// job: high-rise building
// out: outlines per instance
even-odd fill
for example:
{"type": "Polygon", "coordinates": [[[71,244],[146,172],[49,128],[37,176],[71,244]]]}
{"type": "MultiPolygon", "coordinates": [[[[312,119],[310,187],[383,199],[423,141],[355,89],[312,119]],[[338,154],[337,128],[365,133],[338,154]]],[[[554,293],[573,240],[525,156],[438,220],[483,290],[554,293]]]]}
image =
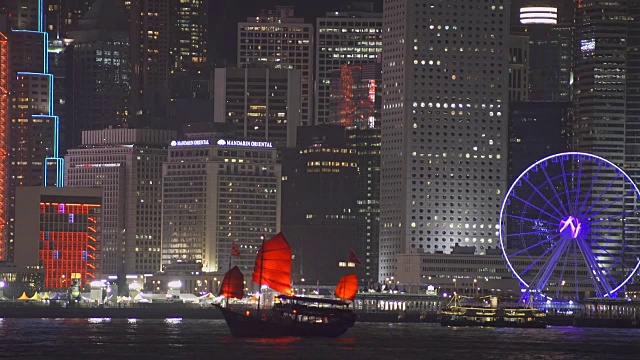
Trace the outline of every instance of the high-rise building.
{"type": "Polygon", "coordinates": [[[512,33],[517,36],[525,36],[529,37],[528,68],[528,100],[535,101],[567,102],[571,100],[572,67],[571,63],[572,55],[573,15],[573,0],[562,0],[551,2],[543,0],[517,0],[512,2],[512,33]]]}
{"type": "Polygon", "coordinates": [[[171,56],[170,63],[170,72],[172,75],[179,74],[185,74],[199,78],[207,78],[208,60],[207,50],[208,8],[209,1],[203,0],[172,0],[171,18],[170,47],[171,56]]]}
{"type": "Polygon", "coordinates": [[[327,12],[325,16],[316,19],[316,46],[315,57],[316,73],[315,120],[316,124],[330,123],[329,117],[330,113],[329,107],[331,100],[332,72],[340,69],[344,65],[356,65],[374,62],[382,50],[382,13],[374,12],[373,3],[356,3],[334,12],[327,12]]]}
{"type": "Polygon", "coordinates": [[[172,129],[178,129],[180,125],[190,122],[188,118],[192,113],[195,117],[202,113],[202,108],[207,107],[206,112],[211,111],[211,63],[207,49],[208,45],[209,1],[205,0],[171,0],[170,27],[170,54],[169,75],[170,109],[169,116],[172,129]]]}
{"type": "Polygon", "coordinates": [[[129,40],[128,23],[124,15],[123,9],[117,1],[99,0],[94,3],[90,9],[77,23],[77,29],[69,32],[69,37],[73,39],[73,88],[72,123],[66,123],[67,136],[73,136],[73,144],[80,144],[82,131],[89,130],[100,130],[112,126],[122,126],[128,123],[128,101],[130,94],[131,65],[129,61],[129,40]]]}
{"type": "Polygon", "coordinates": [[[138,0],[134,1],[124,0],[125,9],[129,19],[130,41],[130,58],[132,70],[131,81],[131,96],[129,104],[132,125],[159,128],[166,128],[169,112],[169,92],[168,81],[170,58],[170,36],[171,28],[170,24],[172,7],[172,0],[138,0]]]}
{"type": "Polygon", "coordinates": [[[228,270],[232,247],[232,243],[237,243],[243,257],[234,260],[246,277],[253,271],[254,257],[261,243],[261,236],[268,237],[280,231],[281,167],[276,161],[276,151],[271,142],[221,139],[199,134],[189,134],[188,139],[171,141],[168,161],[163,166],[162,215],[162,265],[164,270],[182,262],[194,263],[205,272],[223,272],[228,270]]]}
{"type": "Polygon", "coordinates": [[[235,138],[257,141],[270,141],[277,148],[288,147],[294,147],[296,139],[296,127],[300,125],[301,93],[301,70],[293,70],[275,69],[264,66],[247,68],[216,68],[214,76],[214,121],[220,123],[226,123],[235,125],[235,138]]]}
{"type": "Polygon", "coordinates": [[[339,124],[347,128],[346,141],[349,147],[356,150],[358,169],[356,218],[357,222],[357,230],[355,251],[363,263],[356,268],[359,278],[366,283],[376,282],[378,277],[379,226],[380,222],[380,149],[381,135],[380,131],[382,63],[378,62],[355,65],[344,65],[338,70],[331,71],[331,85],[329,115],[329,122],[333,124],[339,124]]]}
{"type": "Polygon", "coordinates": [[[9,132],[9,222],[8,240],[0,251],[0,259],[11,260],[13,251],[13,241],[15,234],[15,227],[10,219],[15,219],[15,187],[20,186],[63,186],[63,159],[59,157],[59,119],[54,113],[54,92],[53,75],[49,72],[48,49],[48,33],[44,31],[42,2],[38,0],[10,0],[3,5],[6,16],[6,32],[9,48],[9,73],[8,100],[10,105],[8,114],[10,119],[9,132]]]}
{"type": "Polygon", "coordinates": [[[68,32],[77,28],[79,21],[89,9],[95,1],[93,0],[44,0],[44,12],[45,31],[49,33],[50,40],[64,39],[68,37],[68,32]]]}
{"type": "Polygon", "coordinates": [[[397,264],[396,254],[415,252],[450,254],[457,245],[468,248],[480,255],[500,246],[496,234],[500,204],[507,187],[507,127],[508,103],[509,3],[501,0],[478,1],[474,0],[385,0],[383,27],[383,88],[380,217],[380,253],[379,280],[394,276],[397,264]]]}
{"type": "MultiPolygon", "coordinates": [[[[635,182],[640,181],[640,63],[640,0],[627,0],[612,2],[584,0],[576,4],[574,44],[574,148],[603,157],[622,167],[635,182]]],[[[598,211],[598,218],[610,219],[611,227],[604,233],[595,235],[608,239],[636,244],[640,230],[640,221],[628,206],[636,202],[635,194],[615,180],[619,175],[613,171],[599,172],[595,176],[602,180],[594,184],[592,193],[600,193],[603,201],[611,201],[608,206],[598,211]]],[[[601,251],[597,256],[604,267],[615,271],[618,261],[601,251]]],[[[619,254],[623,263],[636,261],[627,254],[619,254]]],[[[606,249],[610,246],[603,243],[600,247],[606,249]]]]}
{"type": "Polygon", "coordinates": [[[37,267],[45,269],[45,288],[54,289],[67,289],[76,278],[82,286],[88,285],[91,281],[101,279],[101,265],[102,191],[95,189],[84,189],[33,187],[29,186],[17,188],[16,215],[16,236],[15,263],[20,266],[37,267]]]}
{"type": "Polygon", "coordinates": [[[162,165],[167,159],[167,147],[172,139],[176,137],[176,131],[119,128],[87,131],[82,133],[82,145],[78,148],[69,150],[66,156],[67,180],[68,187],[103,188],[103,202],[102,273],[110,275],[143,274],[153,273],[160,270],[160,258],[162,213],[162,165]]]}
{"type": "Polygon", "coordinates": [[[301,125],[313,125],[313,108],[314,40],[313,24],[304,23],[304,19],[295,17],[292,7],[276,7],[276,10],[264,11],[256,17],[249,17],[246,22],[238,23],[238,50],[237,65],[241,67],[254,63],[266,62],[270,66],[275,68],[300,70],[302,79],[301,100],[301,125]]]}
{"type": "MultiPolygon", "coordinates": [[[[283,178],[282,185],[282,230],[291,245],[294,256],[293,272],[295,281],[299,281],[303,278],[314,284],[318,282],[335,284],[346,271],[340,267],[341,261],[346,267],[349,257],[349,251],[358,247],[357,231],[358,169],[356,149],[349,147],[344,126],[323,124],[309,127],[299,127],[297,145],[295,149],[288,149],[282,153],[283,178]]],[[[352,267],[351,271],[356,272],[352,267]]]]}

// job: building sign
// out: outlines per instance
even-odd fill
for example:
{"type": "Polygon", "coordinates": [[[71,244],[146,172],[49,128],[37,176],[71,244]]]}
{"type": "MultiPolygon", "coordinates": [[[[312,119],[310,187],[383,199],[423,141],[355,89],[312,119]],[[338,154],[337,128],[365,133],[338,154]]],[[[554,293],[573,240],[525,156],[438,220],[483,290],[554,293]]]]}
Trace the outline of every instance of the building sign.
{"type": "Polygon", "coordinates": [[[93,164],[88,163],[84,164],[77,164],[73,167],[80,168],[84,168],[103,167],[119,167],[122,165],[119,163],[109,163],[103,164],[97,163],[99,164],[93,164]]]}
{"type": "Polygon", "coordinates": [[[182,140],[174,141],[176,140],[172,141],[171,141],[170,145],[173,147],[180,146],[197,146],[210,145],[210,141],[208,140],[182,140]]]}
{"type": "Polygon", "coordinates": [[[221,139],[217,141],[217,145],[222,146],[238,146],[245,147],[266,148],[273,148],[272,142],[251,141],[241,140],[227,140],[221,139]]]}

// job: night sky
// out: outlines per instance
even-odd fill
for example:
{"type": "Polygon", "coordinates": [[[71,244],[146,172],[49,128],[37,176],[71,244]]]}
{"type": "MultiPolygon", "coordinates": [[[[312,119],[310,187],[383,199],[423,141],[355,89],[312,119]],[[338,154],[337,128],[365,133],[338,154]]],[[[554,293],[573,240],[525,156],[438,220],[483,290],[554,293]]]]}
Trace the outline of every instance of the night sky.
{"type": "MultiPolygon", "coordinates": [[[[308,22],[315,23],[315,17],[323,16],[325,12],[339,10],[341,5],[352,3],[346,0],[210,0],[210,6],[209,12],[210,24],[209,28],[211,45],[210,52],[215,66],[236,65],[237,22],[245,21],[247,17],[257,15],[261,9],[274,9],[277,5],[288,6],[295,6],[296,15],[305,18],[308,22]]],[[[374,2],[376,11],[382,11],[382,0],[361,1],[362,2],[374,2]]]]}

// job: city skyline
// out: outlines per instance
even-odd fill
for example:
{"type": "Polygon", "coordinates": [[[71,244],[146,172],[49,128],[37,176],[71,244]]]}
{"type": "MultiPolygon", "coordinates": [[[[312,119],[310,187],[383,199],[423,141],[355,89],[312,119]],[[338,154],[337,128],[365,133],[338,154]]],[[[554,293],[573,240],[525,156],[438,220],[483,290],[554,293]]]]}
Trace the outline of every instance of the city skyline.
{"type": "MultiPolygon", "coordinates": [[[[178,0],[107,1],[11,0],[2,9],[0,48],[0,82],[8,85],[0,102],[3,126],[12,129],[6,142],[4,199],[0,220],[5,219],[4,259],[11,259],[12,192],[20,185],[103,187],[102,275],[120,278],[156,273],[221,275],[233,243],[255,252],[260,232],[275,233],[285,224],[299,233],[293,236],[300,278],[322,280],[321,265],[310,260],[315,254],[336,272],[354,270],[362,282],[383,284],[404,279],[421,283],[434,276],[443,287],[451,276],[400,266],[398,261],[445,262],[449,270],[456,268],[447,256],[478,256],[488,262],[508,248],[503,237],[518,224],[498,221],[510,211],[506,199],[515,185],[510,182],[538,160],[562,151],[584,151],[608,159],[637,179],[635,126],[638,88],[637,69],[636,0],[602,4],[587,2],[546,6],[540,1],[392,0],[348,4],[332,0],[315,7],[300,1],[246,1],[242,9],[228,1],[178,0]],[[340,245],[351,248],[363,262],[362,267],[350,270],[340,245]],[[281,185],[263,187],[262,176],[281,185]],[[270,206],[264,213],[252,212],[250,207],[270,206]],[[265,190],[265,200],[247,190],[265,190]],[[317,227],[312,236],[302,230],[317,227]],[[271,219],[256,220],[268,212],[271,219]]],[[[590,227],[588,234],[635,245],[640,222],[629,214],[636,201],[633,187],[594,182],[592,187],[570,181],[565,187],[577,187],[582,194],[598,193],[613,204],[596,213],[611,223],[611,228],[590,227]]],[[[597,262],[615,273],[616,246],[595,241],[597,262]]],[[[574,213],[560,218],[592,223],[574,213]]],[[[556,231],[545,224],[535,231],[556,231]]],[[[506,273],[493,280],[514,280],[506,273]]],[[[241,270],[247,274],[252,266],[248,261],[241,270]]],[[[602,176],[606,170],[585,167],[602,176]]],[[[607,176],[619,179],[613,166],[607,176]]]]}

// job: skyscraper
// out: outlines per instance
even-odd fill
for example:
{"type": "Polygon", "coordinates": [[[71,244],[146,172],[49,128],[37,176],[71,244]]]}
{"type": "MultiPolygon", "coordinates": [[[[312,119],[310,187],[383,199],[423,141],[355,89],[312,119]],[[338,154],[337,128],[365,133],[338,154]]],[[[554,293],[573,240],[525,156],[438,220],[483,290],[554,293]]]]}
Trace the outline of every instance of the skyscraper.
{"type": "Polygon", "coordinates": [[[168,160],[163,166],[162,217],[162,267],[166,269],[181,262],[195,264],[205,272],[228,271],[231,254],[232,243],[236,243],[244,255],[234,262],[247,277],[253,269],[253,256],[261,243],[260,237],[280,232],[281,174],[281,165],[276,163],[276,151],[270,142],[247,141],[209,138],[207,134],[189,134],[190,139],[171,141],[168,160]]]}
{"type": "MultiPolygon", "coordinates": [[[[10,0],[5,5],[8,44],[9,48],[9,93],[8,100],[11,105],[8,112],[10,121],[9,130],[9,196],[10,200],[9,219],[15,219],[15,186],[63,186],[63,159],[59,157],[59,119],[54,113],[54,92],[53,75],[49,72],[48,51],[48,34],[44,31],[42,2],[37,0],[20,1],[10,0]]],[[[0,253],[0,259],[11,259],[13,249],[14,225],[10,220],[8,239],[0,253]]]]}
{"type": "Polygon", "coordinates": [[[301,125],[313,125],[313,86],[314,64],[313,25],[305,23],[304,19],[295,17],[292,7],[276,7],[276,10],[264,11],[258,16],[247,18],[246,22],[238,23],[238,66],[243,67],[253,63],[265,62],[276,68],[287,69],[296,69],[301,71],[302,83],[301,98],[301,125]]]}
{"type": "Polygon", "coordinates": [[[326,13],[325,17],[316,18],[316,87],[315,120],[317,124],[329,123],[329,109],[331,89],[331,72],[340,69],[342,65],[356,65],[375,62],[382,50],[382,14],[373,11],[373,3],[358,3],[337,11],[326,13]]]}
{"type": "Polygon", "coordinates": [[[70,149],[66,156],[67,174],[67,183],[69,187],[102,188],[103,192],[102,272],[109,275],[144,274],[152,273],[160,270],[162,191],[162,165],[167,159],[167,146],[176,135],[175,131],[162,130],[117,128],[111,129],[84,131],[82,135],[82,145],[78,148],[70,149]]]}
{"type": "Polygon", "coordinates": [[[296,141],[296,128],[300,123],[301,91],[301,71],[297,70],[272,69],[266,66],[247,68],[216,68],[214,79],[214,122],[234,124],[236,132],[236,137],[241,139],[272,142],[277,149],[288,146],[293,147],[296,141]]]}
{"type": "Polygon", "coordinates": [[[131,85],[130,112],[132,124],[136,126],[149,126],[157,128],[164,128],[169,114],[169,94],[168,81],[170,58],[170,46],[169,41],[171,28],[170,23],[172,7],[172,0],[139,0],[133,1],[125,0],[125,9],[129,17],[130,43],[130,59],[132,68],[131,85]]]}
{"type": "Polygon", "coordinates": [[[73,39],[73,100],[72,115],[73,123],[66,124],[68,136],[73,136],[73,144],[80,144],[82,130],[100,130],[112,126],[122,126],[128,123],[131,72],[128,24],[120,3],[108,0],[97,0],[82,18],[78,20],[77,29],[69,32],[69,37],[73,39]]]}
{"type": "Polygon", "coordinates": [[[509,3],[501,0],[478,1],[474,0],[385,0],[383,27],[383,82],[380,245],[379,279],[394,276],[396,265],[395,254],[414,252],[449,254],[456,245],[467,246],[478,255],[500,246],[496,236],[499,208],[506,186],[506,172],[507,136],[509,3]]]}
{"type": "MultiPolygon", "coordinates": [[[[574,42],[574,145],[576,149],[601,156],[621,166],[634,181],[640,181],[640,60],[640,0],[625,0],[613,2],[603,2],[591,0],[583,0],[576,3],[576,18],[574,42]]],[[[611,186],[619,176],[613,171],[596,173],[596,169],[591,169],[601,181],[595,184],[592,191],[600,193],[601,198],[611,203],[606,207],[597,211],[599,218],[610,218],[611,229],[605,235],[607,239],[636,243],[640,232],[640,219],[626,207],[636,201],[632,193],[621,185],[611,186]]],[[[598,254],[604,267],[616,267],[618,263],[603,251],[598,254]]],[[[634,262],[636,258],[626,259],[624,254],[619,254],[624,261],[634,262]]],[[[601,248],[612,250],[607,243],[601,243],[601,248]]]]}
{"type": "Polygon", "coordinates": [[[571,100],[571,71],[573,23],[573,0],[560,0],[552,2],[541,0],[517,0],[512,2],[512,30],[515,35],[529,37],[528,68],[528,100],[533,101],[541,101],[566,102],[571,100]]]}
{"type": "Polygon", "coordinates": [[[377,62],[358,65],[342,65],[342,69],[331,71],[331,82],[329,122],[347,127],[346,140],[349,147],[355,149],[358,167],[356,219],[357,223],[357,230],[355,250],[362,261],[362,265],[356,268],[359,278],[368,283],[378,281],[378,265],[380,210],[380,134],[381,91],[382,63],[377,62]]]}

